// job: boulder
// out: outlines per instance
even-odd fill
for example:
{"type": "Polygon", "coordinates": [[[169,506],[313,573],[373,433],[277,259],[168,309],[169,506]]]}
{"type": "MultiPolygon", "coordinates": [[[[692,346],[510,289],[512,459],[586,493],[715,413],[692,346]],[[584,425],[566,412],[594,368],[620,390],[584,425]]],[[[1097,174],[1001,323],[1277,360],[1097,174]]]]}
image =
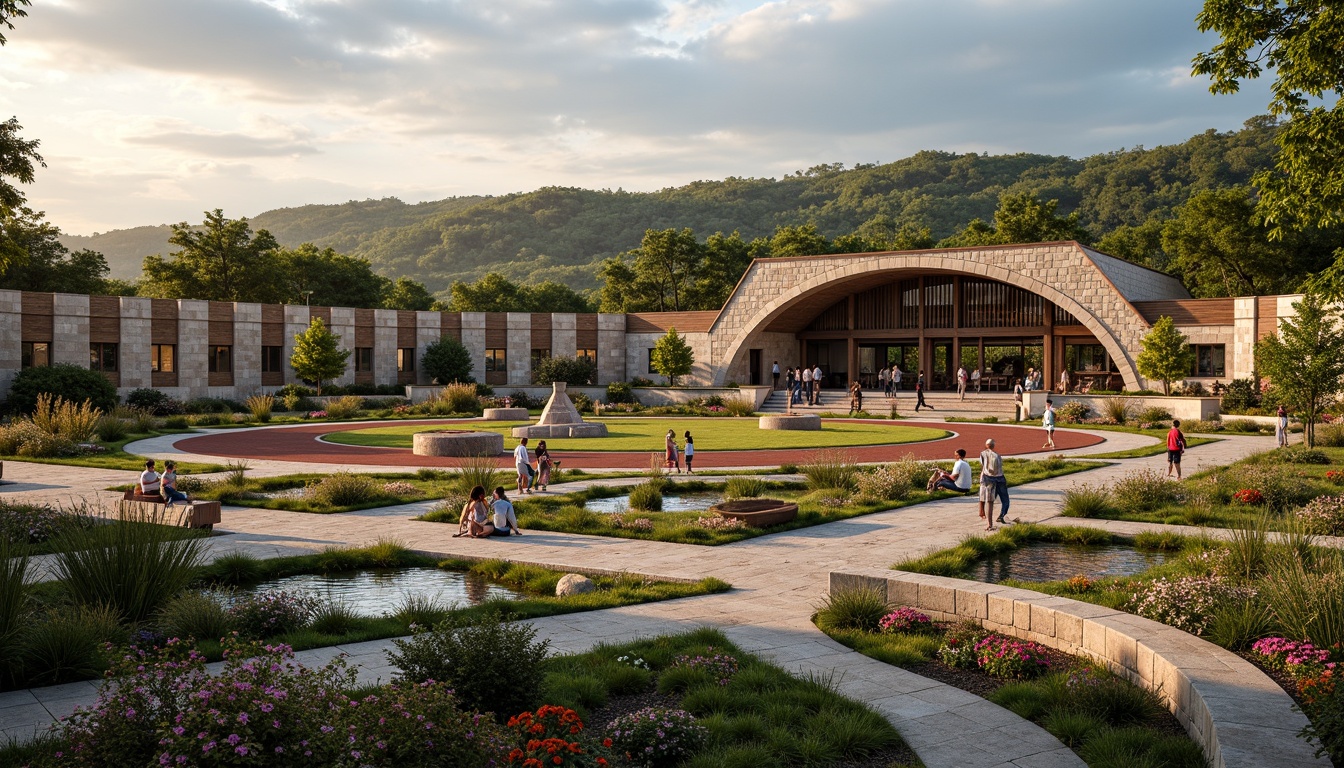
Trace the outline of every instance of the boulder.
{"type": "Polygon", "coordinates": [[[579,574],[570,573],[561,577],[556,588],[556,597],[563,597],[594,592],[596,587],[593,581],[587,577],[579,574]]]}

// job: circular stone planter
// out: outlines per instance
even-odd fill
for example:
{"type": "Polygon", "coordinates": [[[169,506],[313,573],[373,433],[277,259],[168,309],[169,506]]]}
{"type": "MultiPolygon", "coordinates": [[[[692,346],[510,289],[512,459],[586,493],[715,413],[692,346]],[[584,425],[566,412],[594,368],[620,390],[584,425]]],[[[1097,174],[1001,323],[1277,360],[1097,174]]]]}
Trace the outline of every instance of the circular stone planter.
{"type": "Polygon", "coordinates": [[[509,407],[511,408],[488,408],[483,411],[483,420],[492,421],[527,421],[529,417],[528,409],[524,408],[509,407]]]}
{"type": "Polygon", "coordinates": [[[798,504],[775,499],[760,498],[756,499],[744,499],[724,502],[710,507],[709,511],[729,519],[736,519],[751,527],[763,528],[788,522],[796,518],[798,511],[798,504]]]}
{"type": "Polygon", "coordinates": [[[413,434],[413,454],[423,456],[454,457],[495,456],[504,451],[503,435],[493,432],[469,431],[432,431],[413,434]]]}
{"type": "Polygon", "coordinates": [[[784,430],[821,431],[821,420],[819,415],[813,414],[772,414],[759,417],[759,428],[765,430],[784,430]]]}

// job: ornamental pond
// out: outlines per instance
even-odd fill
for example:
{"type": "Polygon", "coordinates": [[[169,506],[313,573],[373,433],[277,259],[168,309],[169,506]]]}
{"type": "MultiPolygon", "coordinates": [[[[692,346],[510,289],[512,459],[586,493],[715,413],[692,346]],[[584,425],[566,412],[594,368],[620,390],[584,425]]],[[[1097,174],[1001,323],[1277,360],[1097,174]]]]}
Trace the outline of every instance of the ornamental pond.
{"type": "Polygon", "coordinates": [[[967,578],[988,583],[997,583],[1010,579],[1035,582],[1065,580],[1078,575],[1084,575],[1091,579],[1135,575],[1165,562],[1174,555],[1168,552],[1139,550],[1131,546],[1117,545],[1088,546],[1047,542],[1034,542],[1014,549],[989,556],[975,563],[967,578]]]}
{"type": "Polygon", "coordinates": [[[510,599],[522,597],[521,593],[489,582],[476,574],[430,568],[395,568],[319,574],[303,574],[275,579],[256,585],[255,591],[282,591],[314,597],[323,601],[346,605],[358,616],[373,617],[395,612],[408,595],[436,600],[445,608],[479,605],[489,599],[510,599]]]}

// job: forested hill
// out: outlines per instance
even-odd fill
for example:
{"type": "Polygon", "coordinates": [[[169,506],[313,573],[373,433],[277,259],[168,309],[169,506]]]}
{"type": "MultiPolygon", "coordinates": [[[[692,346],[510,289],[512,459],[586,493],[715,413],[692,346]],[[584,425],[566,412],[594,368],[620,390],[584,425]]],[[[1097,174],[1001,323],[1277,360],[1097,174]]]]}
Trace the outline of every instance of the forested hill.
{"type": "MultiPolygon", "coordinates": [[[[729,178],[721,181],[702,181],[649,193],[552,188],[495,197],[464,197],[411,205],[394,198],[273,210],[254,217],[253,229],[267,229],[286,247],[310,242],[369,259],[377,271],[390,277],[409,276],[440,292],[455,280],[474,280],[492,269],[525,284],[552,279],[580,289],[598,287],[597,264],[603,259],[638,246],[646,228],[690,227],[700,239],[717,231],[739,231],[744,239],[770,235],[777,226],[813,223],[829,238],[848,233],[877,217],[930,229],[935,240],[955,234],[974,219],[992,220],[1000,192],[1028,192],[1042,199],[1059,199],[1059,213],[1077,212],[1079,224],[1121,256],[1156,262],[1157,227],[1195,192],[1247,184],[1252,174],[1272,163],[1274,126],[1259,117],[1237,132],[1200,134],[1179,145],[1123,150],[1082,159],[1026,154],[995,156],[926,151],[896,162],[845,169],[839,165],[821,166],[780,179],[729,178]]],[[[102,251],[116,277],[135,278],[144,255],[170,252],[167,226],[120,230],[87,237],[62,237],[67,247],[102,251]]]]}

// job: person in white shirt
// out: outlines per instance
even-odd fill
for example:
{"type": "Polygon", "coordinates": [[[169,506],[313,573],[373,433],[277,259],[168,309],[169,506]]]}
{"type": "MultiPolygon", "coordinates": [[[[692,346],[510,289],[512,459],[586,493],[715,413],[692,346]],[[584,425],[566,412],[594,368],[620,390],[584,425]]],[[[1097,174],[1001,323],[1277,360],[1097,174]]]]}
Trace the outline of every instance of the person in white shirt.
{"type": "Polygon", "coordinates": [[[822,370],[818,364],[812,371],[813,398],[812,403],[815,405],[819,403],[822,380],[824,375],[822,370]]]}
{"type": "Polygon", "coordinates": [[[145,463],[145,470],[141,473],[138,484],[139,493],[144,496],[160,496],[161,481],[160,476],[155,470],[155,460],[147,460],[145,463]]]}
{"type": "Polygon", "coordinates": [[[517,523],[515,508],[506,496],[505,489],[501,486],[494,490],[494,498],[491,503],[491,507],[493,515],[493,527],[492,536],[522,535],[517,523]]]}
{"type": "Polygon", "coordinates": [[[965,449],[956,449],[955,454],[955,461],[950,473],[944,472],[934,485],[935,489],[943,489],[961,493],[969,493],[972,486],[972,471],[970,465],[965,459],[966,453],[965,449]]]}
{"type": "Polygon", "coordinates": [[[969,380],[969,376],[964,366],[960,366],[956,374],[957,382],[957,390],[961,400],[964,400],[966,392],[967,384],[969,380]]]}
{"type": "Polygon", "coordinates": [[[893,364],[891,374],[891,395],[896,396],[900,388],[903,373],[896,364],[893,364]]]}
{"type": "Polygon", "coordinates": [[[781,371],[778,361],[777,360],[772,363],[772,390],[779,390],[779,382],[781,371]]]}
{"type": "Polygon", "coordinates": [[[970,379],[976,393],[981,393],[981,372],[979,368],[972,370],[970,375],[970,379]]]}
{"type": "Polygon", "coordinates": [[[806,400],[808,405],[813,404],[812,371],[810,367],[804,367],[801,372],[802,390],[802,395],[806,400]]]}
{"type": "Polygon", "coordinates": [[[520,494],[528,493],[528,487],[531,475],[529,453],[527,447],[528,438],[523,437],[514,451],[515,465],[517,476],[517,489],[520,494]]]}
{"type": "Polygon", "coordinates": [[[1055,445],[1053,436],[1056,426],[1056,415],[1053,405],[1053,399],[1046,399],[1046,409],[1043,415],[1042,421],[1042,425],[1046,433],[1046,443],[1041,447],[1045,449],[1055,450],[1055,445]]]}

